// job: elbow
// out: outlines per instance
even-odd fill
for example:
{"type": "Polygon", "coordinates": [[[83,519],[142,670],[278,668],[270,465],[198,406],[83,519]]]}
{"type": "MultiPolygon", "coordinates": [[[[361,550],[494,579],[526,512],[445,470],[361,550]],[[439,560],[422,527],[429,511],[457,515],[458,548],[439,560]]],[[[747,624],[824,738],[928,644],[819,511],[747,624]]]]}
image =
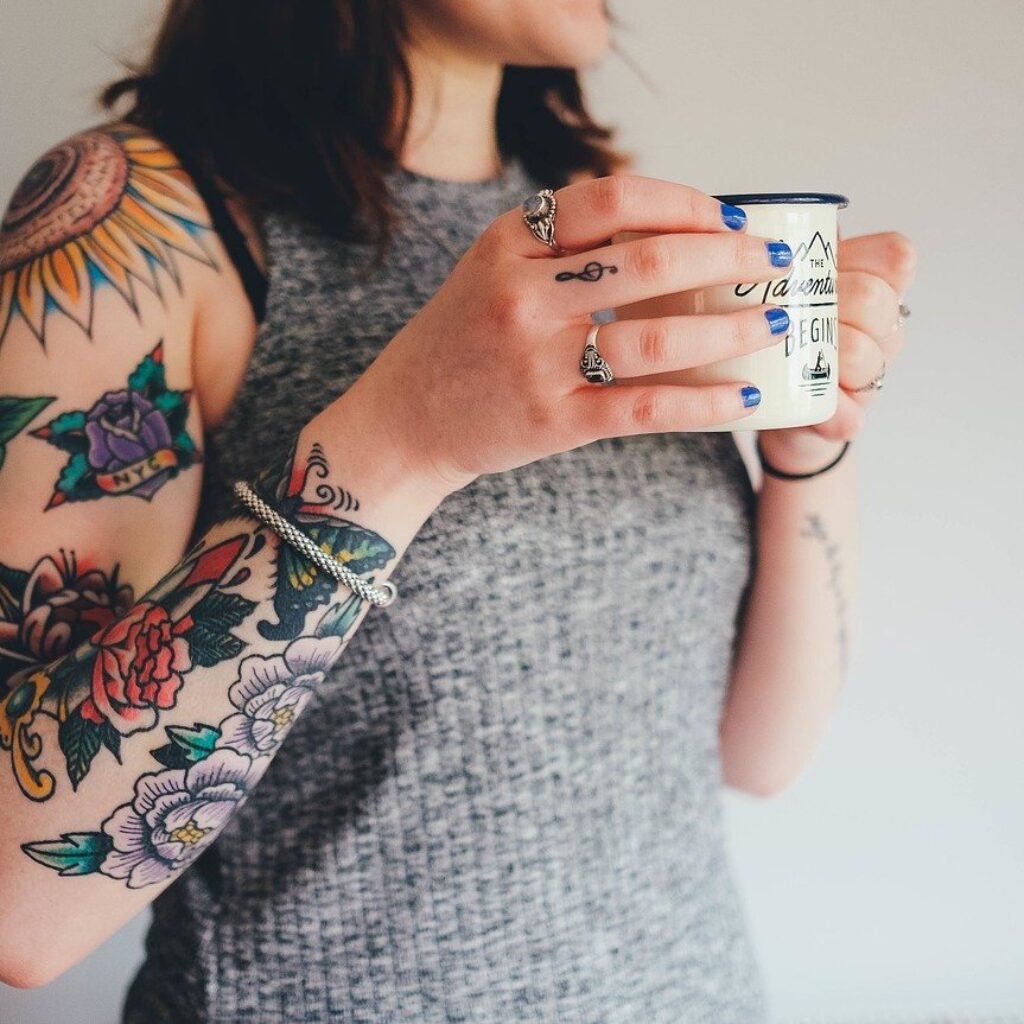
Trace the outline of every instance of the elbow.
{"type": "Polygon", "coordinates": [[[0,956],[0,982],[7,986],[20,989],[30,989],[41,988],[62,976],[71,965],[47,959],[44,954],[40,951],[31,956],[27,956],[23,953],[0,956]]]}
{"type": "Polygon", "coordinates": [[[82,957],[74,955],[72,949],[63,949],[58,936],[53,934],[52,927],[34,927],[24,921],[15,922],[5,916],[0,922],[0,983],[13,988],[24,989],[36,989],[50,984],[68,971],[82,957]]]}

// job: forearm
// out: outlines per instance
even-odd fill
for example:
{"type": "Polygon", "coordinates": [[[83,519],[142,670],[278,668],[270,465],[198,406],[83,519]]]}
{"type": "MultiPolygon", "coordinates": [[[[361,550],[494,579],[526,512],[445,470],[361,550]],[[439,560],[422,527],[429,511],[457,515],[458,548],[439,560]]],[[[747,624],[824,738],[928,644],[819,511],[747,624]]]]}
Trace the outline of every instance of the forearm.
{"type": "MultiPolygon", "coordinates": [[[[317,574],[251,517],[241,513],[213,526],[194,549],[129,611],[77,649],[46,665],[28,666],[8,678],[0,718],[6,764],[0,773],[5,825],[0,843],[0,968],[5,981],[32,985],[60,973],[148,903],[211,843],[267,768],[284,737],[371,608],[344,586],[317,574]]],[[[303,499],[291,501],[292,518],[308,521],[318,540],[365,579],[385,580],[441,497],[415,481],[344,398],[303,430],[292,480],[304,484],[303,499]],[[307,461],[314,440],[321,445],[322,457],[307,461]]]]}
{"type": "Polygon", "coordinates": [[[833,712],[849,662],[858,586],[858,530],[856,449],[851,448],[838,465],[817,477],[803,480],[782,480],[765,475],[758,496],[756,531],[756,570],[741,629],[720,735],[723,775],[727,784],[755,793],[773,794],[793,780],[814,752],[833,712]]]}

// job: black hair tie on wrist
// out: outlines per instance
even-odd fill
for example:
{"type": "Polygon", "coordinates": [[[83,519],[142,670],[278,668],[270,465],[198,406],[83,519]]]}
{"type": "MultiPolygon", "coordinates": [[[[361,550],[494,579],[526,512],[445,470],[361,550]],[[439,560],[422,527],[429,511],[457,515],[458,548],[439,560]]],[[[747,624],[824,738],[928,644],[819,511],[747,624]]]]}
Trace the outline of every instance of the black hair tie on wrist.
{"type": "Polygon", "coordinates": [[[849,440],[845,442],[842,449],[832,461],[820,469],[806,473],[790,473],[773,467],[764,457],[759,434],[756,440],[756,447],[762,470],[768,475],[782,479],[794,480],[811,478],[821,474],[835,466],[844,456],[851,443],[849,440]]]}

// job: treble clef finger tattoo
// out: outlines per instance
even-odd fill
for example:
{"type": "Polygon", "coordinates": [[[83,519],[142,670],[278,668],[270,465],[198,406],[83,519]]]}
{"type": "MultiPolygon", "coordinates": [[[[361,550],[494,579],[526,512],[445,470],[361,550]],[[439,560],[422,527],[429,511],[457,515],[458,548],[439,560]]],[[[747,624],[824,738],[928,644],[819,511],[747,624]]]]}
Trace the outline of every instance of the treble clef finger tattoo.
{"type": "Polygon", "coordinates": [[[564,271],[556,274],[555,280],[561,282],[577,279],[583,281],[590,282],[599,281],[605,272],[612,274],[617,273],[618,268],[613,265],[603,265],[598,261],[589,261],[580,272],[564,271]]]}

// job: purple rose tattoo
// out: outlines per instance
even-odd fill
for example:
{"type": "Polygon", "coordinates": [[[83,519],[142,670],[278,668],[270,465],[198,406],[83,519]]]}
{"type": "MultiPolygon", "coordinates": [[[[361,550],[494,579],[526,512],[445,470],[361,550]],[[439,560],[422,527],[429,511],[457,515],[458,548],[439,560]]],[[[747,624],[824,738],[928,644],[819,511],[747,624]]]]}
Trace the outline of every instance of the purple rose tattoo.
{"type": "MultiPolygon", "coordinates": [[[[172,438],[166,417],[142,394],[128,390],[107,392],[89,412],[86,420],[85,431],[89,444],[87,456],[89,465],[98,471],[109,473],[140,462],[164,450],[170,449],[172,438]]],[[[134,489],[134,494],[148,498],[167,480],[170,468],[161,470],[140,483],[134,489]]]]}
{"type": "Polygon", "coordinates": [[[72,501],[90,500],[108,495],[133,495],[148,500],[169,480],[188,467],[200,461],[201,456],[185,428],[190,392],[169,390],[166,383],[162,346],[160,342],[130,376],[125,389],[108,391],[90,409],[65,413],[31,434],[67,451],[70,456],[50,499],[47,509],[72,501]]]}

